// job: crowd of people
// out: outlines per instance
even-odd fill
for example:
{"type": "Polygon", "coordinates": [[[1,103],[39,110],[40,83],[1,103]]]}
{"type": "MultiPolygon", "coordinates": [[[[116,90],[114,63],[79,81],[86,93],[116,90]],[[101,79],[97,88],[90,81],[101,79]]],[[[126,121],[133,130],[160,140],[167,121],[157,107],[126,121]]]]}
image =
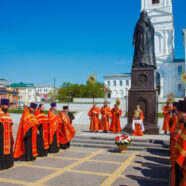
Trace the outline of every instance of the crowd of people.
{"type": "Polygon", "coordinates": [[[166,135],[169,131],[170,133],[170,154],[171,174],[171,186],[186,186],[186,99],[183,100],[185,101],[174,102],[171,105],[171,100],[166,101],[166,105],[163,110],[164,118],[163,129],[166,135]]]}
{"type": "Polygon", "coordinates": [[[31,161],[35,160],[37,156],[42,157],[47,156],[48,153],[57,153],[61,147],[61,149],[66,149],[70,147],[70,142],[75,135],[75,130],[72,125],[72,121],[74,117],[72,113],[68,111],[68,107],[64,106],[62,111],[58,114],[56,103],[51,103],[51,108],[48,112],[48,116],[45,115],[44,109],[45,109],[43,104],[38,105],[32,102],[29,107],[26,107],[20,120],[19,126],[17,134],[17,138],[14,146],[13,132],[12,129],[13,122],[8,112],[9,104],[10,103],[9,99],[1,99],[0,112],[0,170],[6,169],[12,167],[15,159],[19,159],[25,161],[31,161]]]}
{"type": "MultiPolygon", "coordinates": [[[[93,132],[97,132],[100,130],[101,130],[106,133],[109,131],[113,133],[120,133],[121,131],[120,116],[121,118],[122,111],[119,107],[119,100],[117,100],[115,105],[113,109],[110,109],[110,108],[107,101],[104,102],[104,106],[100,107],[102,108],[100,110],[98,106],[97,108],[95,101],[93,104],[93,106],[88,113],[88,115],[90,118],[90,126],[89,130],[93,132]],[[101,120],[99,120],[99,116],[101,113],[101,120]]],[[[139,105],[138,104],[136,110],[134,110],[133,115],[133,120],[132,125],[133,135],[136,136],[143,136],[144,127],[143,123],[144,119],[144,115],[142,110],[141,110],[139,105]]]]}

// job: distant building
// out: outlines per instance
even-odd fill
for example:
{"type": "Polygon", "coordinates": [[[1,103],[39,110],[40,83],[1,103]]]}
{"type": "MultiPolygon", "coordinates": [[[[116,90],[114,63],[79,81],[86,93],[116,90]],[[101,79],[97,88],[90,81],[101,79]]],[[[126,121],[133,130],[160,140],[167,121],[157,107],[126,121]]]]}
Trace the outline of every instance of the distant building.
{"type": "Polygon", "coordinates": [[[51,98],[48,97],[48,93],[55,91],[53,90],[55,89],[51,86],[44,84],[35,84],[34,86],[36,89],[36,91],[40,96],[43,101],[51,98]]]}
{"type": "Polygon", "coordinates": [[[20,82],[21,83],[14,83],[7,87],[9,87],[13,89],[17,89],[19,90],[19,94],[18,98],[19,106],[23,106],[27,105],[27,106],[32,102],[40,102],[41,100],[40,96],[39,95],[36,91],[36,88],[35,88],[33,83],[28,84],[20,82]]]}
{"type": "MultiPolygon", "coordinates": [[[[155,51],[157,66],[157,77],[158,75],[160,85],[159,86],[160,97],[168,97],[166,96],[170,93],[174,93],[177,97],[183,97],[184,93],[183,86],[181,79],[182,74],[185,67],[185,61],[184,59],[180,59],[176,60],[174,55],[175,51],[175,34],[173,18],[172,4],[172,0],[141,0],[141,10],[146,10],[148,13],[149,17],[150,17],[155,29],[155,51]]],[[[183,32],[185,32],[184,29],[183,32]]]]}
{"type": "Polygon", "coordinates": [[[129,73],[123,73],[119,74],[109,74],[105,76],[104,77],[104,83],[107,87],[108,88],[110,89],[110,92],[107,93],[107,98],[123,98],[128,95],[128,90],[130,89],[131,83],[131,74],[129,73]]]}
{"type": "Polygon", "coordinates": [[[0,79],[0,87],[5,87],[10,85],[11,83],[5,79],[0,79]]]}
{"type": "Polygon", "coordinates": [[[8,90],[8,88],[0,87],[0,99],[4,98],[9,99],[10,99],[10,107],[13,108],[18,108],[18,89],[14,90],[9,88],[8,90]]]}
{"type": "MultiPolygon", "coordinates": [[[[184,28],[183,31],[183,40],[185,49],[184,53],[185,51],[185,60],[184,58],[185,62],[184,73],[186,73],[186,28],[184,28]]],[[[186,82],[184,85],[184,89],[185,95],[186,97],[186,82]]]]}

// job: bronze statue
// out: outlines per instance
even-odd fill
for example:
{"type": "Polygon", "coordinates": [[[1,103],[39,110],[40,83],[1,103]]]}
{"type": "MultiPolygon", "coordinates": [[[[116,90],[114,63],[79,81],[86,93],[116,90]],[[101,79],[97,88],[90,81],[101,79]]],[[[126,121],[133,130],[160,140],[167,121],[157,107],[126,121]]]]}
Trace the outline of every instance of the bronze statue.
{"type": "Polygon", "coordinates": [[[154,28],[146,11],[142,11],[140,17],[139,21],[137,22],[134,34],[133,41],[133,45],[135,45],[135,50],[134,55],[132,68],[141,67],[154,67],[156,70],[156,63],[154,45],[154,28]]]}

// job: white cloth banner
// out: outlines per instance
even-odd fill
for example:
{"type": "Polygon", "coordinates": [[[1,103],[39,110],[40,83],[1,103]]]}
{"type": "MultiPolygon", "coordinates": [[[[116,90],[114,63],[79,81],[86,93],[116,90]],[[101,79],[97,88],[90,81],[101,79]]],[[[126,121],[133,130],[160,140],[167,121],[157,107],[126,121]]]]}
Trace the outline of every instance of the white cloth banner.
{"type": "Polygon", "coordinates": [[[135,123],[139,123],[142,131],[145,131],[144,124],[143,126],[143,121],[141,120],[134,120],[133,118],[132,125],[132,129],[134,132],[135,128],[135,123]]]}

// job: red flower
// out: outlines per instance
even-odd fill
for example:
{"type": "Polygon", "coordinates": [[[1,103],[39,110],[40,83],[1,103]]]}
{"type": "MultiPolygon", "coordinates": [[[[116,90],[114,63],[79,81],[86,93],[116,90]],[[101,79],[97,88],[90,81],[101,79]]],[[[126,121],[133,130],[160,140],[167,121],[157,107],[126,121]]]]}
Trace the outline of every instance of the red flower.
{"type": "Polygon", "coordinates": [[[118,135],[116,138],[115,136],[115,141],[121,140],[120,139],[120,137],[118,135]]]}

